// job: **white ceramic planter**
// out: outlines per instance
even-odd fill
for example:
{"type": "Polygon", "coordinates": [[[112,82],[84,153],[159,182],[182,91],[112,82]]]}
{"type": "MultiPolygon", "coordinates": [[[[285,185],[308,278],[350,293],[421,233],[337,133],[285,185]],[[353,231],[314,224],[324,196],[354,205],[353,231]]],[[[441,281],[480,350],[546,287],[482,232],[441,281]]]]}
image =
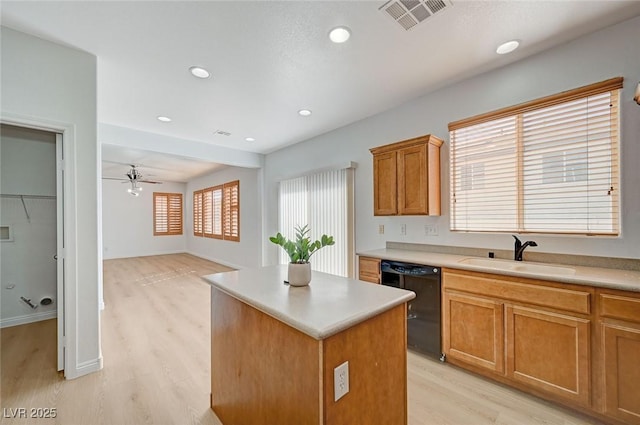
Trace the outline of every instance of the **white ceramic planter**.
{"type": "Polygon", "coordinates": [[[288,268],[288,280],[290,286],[305,286],[309,284],[311,279],[311,268],[310,263],[299,264],[297,263],[289,263],[288,268]]]}

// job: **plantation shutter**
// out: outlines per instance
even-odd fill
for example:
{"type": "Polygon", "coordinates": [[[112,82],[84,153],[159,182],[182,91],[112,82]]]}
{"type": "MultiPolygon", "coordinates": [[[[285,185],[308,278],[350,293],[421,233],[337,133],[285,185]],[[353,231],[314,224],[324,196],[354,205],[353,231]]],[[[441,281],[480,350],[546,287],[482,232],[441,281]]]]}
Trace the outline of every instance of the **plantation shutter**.
{"type": "Polygon", "coordinates": [[[616,78],[502,110],[450,124],[451,150],[451,230],[561,233],[618,235],[619,231],[619,185],[618,181],[619,105],[618,91],[622,86],[622,78],[616,78]]]}
{"type": "Polygon", "coordinates": [[[154,192],[153,196],[154,200],[154,235],[181,235],[183,230],[182,203],[182,194],[178,193],[162,193],[154,192]]]}
{"type": "Polygon", "coordinates": [[[213,219],[212,212],[213,202],[212,204],[213,196],[213,188],[207,188],[203,190],[203,235],[206,237],[213,237],[213,219]]]}
{"type": "Polygon", "coordinates": [[[223,187],[224,186],[220,185],[212,188],[212,211],[213,233],[212,237],[220,239],[224,238],[223,237],[223,231],[222,233],[223,223],[222,209],[223,201],[223,187]]]}
{"type": "Polygon", "coordinates": [[[168,198],[166,195],[158,193],[154,193],[154,235],[162,235],[167,234],[168,230],[168,198]]]}
{"type": "Polygon", "coordinates": [[[204,191],[201,190],[193,192],[193,226],[194,236],[203,236],[203,192],[204,191]]]}
{"type": "Polygon", "coordinates": [[[222,204],[223,208],[223,221],[222,219],[224,233],[223,236],[225,240],[239,241],[239,181],[238,181],[223,184],[223,200],[222,204]]]}

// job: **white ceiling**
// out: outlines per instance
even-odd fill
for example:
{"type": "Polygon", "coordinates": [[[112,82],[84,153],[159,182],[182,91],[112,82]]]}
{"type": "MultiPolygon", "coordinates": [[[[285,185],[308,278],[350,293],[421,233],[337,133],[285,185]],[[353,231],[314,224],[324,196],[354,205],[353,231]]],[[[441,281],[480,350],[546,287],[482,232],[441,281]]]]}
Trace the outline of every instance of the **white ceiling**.
{"type": "MultiPolygon", "coordinates": [[[[128,2],[104,1],[2,1],[1,23],[5,26],[90,52],[98,57],[98,122],[259,153],[267,153],[310,138],[383,111],[456,81],[502,66],[596,30],[640,14],[640,1],[470,1],[454,0],[451,6],[407,31],[379,9],[386,1],[150,1],[128,2]],[[344,44],[332,44],[327,37],[330,28],[345,25],[352,30],[352,38],[344,44]],[[520,49],[501,57],[494,52],[498,44],[511,39],[521,40],[520,49]],[[194,65],[205,67],[213,74],[209,80],[197,80],[187,70],[194,65]],[[301,108],[311,109],[314,115],[304,118],[296,113],[301,108]],[[166,125],[155,118],[162,114],[174,119],[166,125]],[[229,132],[231,136],[217,135],[217,130],[229,132]],[[246,136],[257,139],[253,142],[245,141],[246,136]]],[[[118,162],[129,163],[136,157],[123,155],[118,162]]],[[[153,164],[149,158],[139,157],[136,162],[153,164]]]]}
{"type": "Polygon", "coordinates": [[[102,178],[130,180],[125,174],[135,165],[145,179],[163,182],[167,181],[185,183],[196,177],[223,169],[224,165],[174,155],[104,144],[102,148],[102,178]]]}

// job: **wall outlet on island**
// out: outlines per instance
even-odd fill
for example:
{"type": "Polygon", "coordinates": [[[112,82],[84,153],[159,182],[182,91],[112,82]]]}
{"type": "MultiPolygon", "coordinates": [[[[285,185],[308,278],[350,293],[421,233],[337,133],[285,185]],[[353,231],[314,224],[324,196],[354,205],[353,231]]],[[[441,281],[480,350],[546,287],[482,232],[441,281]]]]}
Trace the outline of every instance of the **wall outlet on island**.
{"type": "Polygon", "coordinates": [[[384,224],[380,224],[378,228],[378,233],[380,234],[384,234],[384,224]]]}
{"type": "Polygon", "coordinates": [[[433,224],[426,224],[424,227],[426,237],[427,236],[437,236],[438,234],[438,229],[437,225],[433,224]]]}
{"type": "Polygon", "coordinates": [[[334,401],[338,401],[338,400],[349,392],[349,374],[348,361],[346,361],[334,369],[334,401]]]}
{"type": "Polygon", "coordinates": [[[402,235],[406,235],[407,230],[406,229],[406,224],[402,224],[401,227],[401,233],[402,235]]]}

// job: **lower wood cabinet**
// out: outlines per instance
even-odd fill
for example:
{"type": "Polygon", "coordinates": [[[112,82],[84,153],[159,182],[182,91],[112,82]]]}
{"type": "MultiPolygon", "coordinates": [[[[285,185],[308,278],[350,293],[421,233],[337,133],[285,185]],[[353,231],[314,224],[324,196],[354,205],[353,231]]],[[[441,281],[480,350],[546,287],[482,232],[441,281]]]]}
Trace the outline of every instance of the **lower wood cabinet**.
{"type": "Polygon", "coordinates": [[[551,399],[587,408],[591,407],[591,329],[592,325],[591,312],[593,288],[556,284],[543,281],[483,273],[444,269],[442,286],[443,298],[443,347],[448,361],[494,378],[522,389],[529,389],[536,394],[545,394],[551,399]]]}
{"type": "Polygon", "coordinates": [[[364,281],[378,284],[381,283],[380,274],[380,264],[381,260],[377,258],[359,256],[359,279],[364,281]]]}
{"type": "Polygon", "coordinates": [[[524,390],[593,415],[604,423],[640,425],[640,292],[619,291],[594,287],[450,269],[442,269],[442,329],[443,347],[447,360],[456,365],[524,390]]]}
{"type": "Polygon", "coordinates": [[[504,334],[503,303],[470,294],[451,293],[445,289],[443,293],[443,314],[444,318],[443,337],[443,349],[448,359],[457,359],[490,371],[500,373],[504,373],[504,334]]]}
{"type": "Polygon", "coordinates": [[[598,290],[598,312],[600,328],[600,347],[602,355],[602,363],[604,371],[603,386],[604,414],[627,423],[636,425],[640,423],[640,294],[635,294],[617,291],[598,290]]]}
{"type": "Polygon", "coordinates": [[[517,382],[575,402],[584,406],[590,406],[590,348],[590,332],[591,320],[537,309],[511,305],[505,307],[506,323],[506,376],[517,382]]]}

